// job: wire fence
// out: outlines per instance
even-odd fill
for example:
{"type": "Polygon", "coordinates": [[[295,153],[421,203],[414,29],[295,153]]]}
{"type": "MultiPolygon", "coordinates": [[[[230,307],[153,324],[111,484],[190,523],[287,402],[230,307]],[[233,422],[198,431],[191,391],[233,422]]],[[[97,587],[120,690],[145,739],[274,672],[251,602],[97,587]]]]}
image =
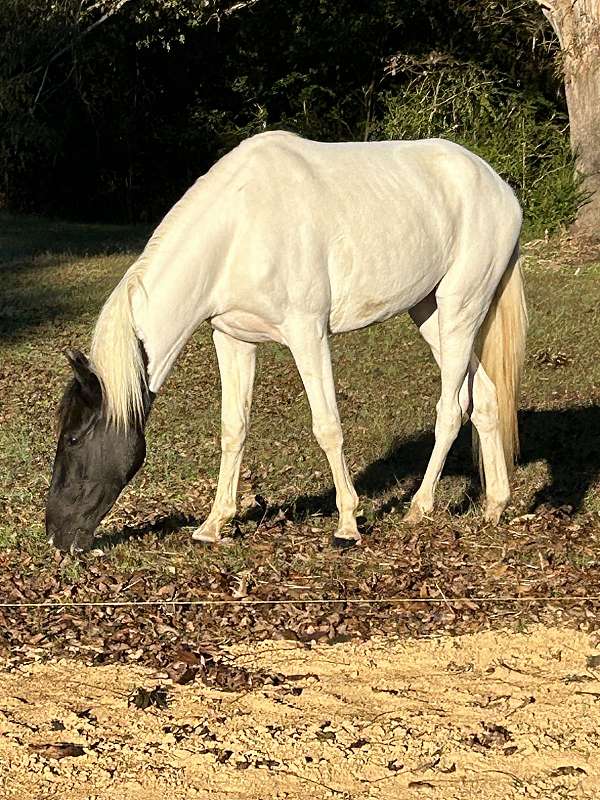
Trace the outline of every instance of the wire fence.
{"type": "Polygon", "coordinates": [[[600,602],[600,596],[572,595],[555,596],[549,595],[499,595],[483,597],[397,597],[375,598],[305,598],[254,599],[245,597],[225,599],[164,599],[133,601],[114,600],[92,601],[6,602],[0,603],[0,609],[79,608],[148,607],[173,606],[181,607],[238,605],[245,606],[312,605],[357,605],[361,604],[372,605],[444,604],[449,605],[469,604],[512,603],[524,604],[531,603],[559,605],[565,603],[581,602],[596,603],[600,602]]]}

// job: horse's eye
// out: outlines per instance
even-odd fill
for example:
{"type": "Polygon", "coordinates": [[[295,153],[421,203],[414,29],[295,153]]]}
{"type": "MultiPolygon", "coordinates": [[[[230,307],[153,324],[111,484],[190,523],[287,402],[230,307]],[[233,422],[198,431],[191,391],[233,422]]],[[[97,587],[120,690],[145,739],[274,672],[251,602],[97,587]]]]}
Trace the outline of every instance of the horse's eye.
{"type": "Polygon", "coordinates": [[[77,436],[73,435],[69,435],[67,439],[67,443],[71,446],[77,444],[79,440],[77,436]]]}

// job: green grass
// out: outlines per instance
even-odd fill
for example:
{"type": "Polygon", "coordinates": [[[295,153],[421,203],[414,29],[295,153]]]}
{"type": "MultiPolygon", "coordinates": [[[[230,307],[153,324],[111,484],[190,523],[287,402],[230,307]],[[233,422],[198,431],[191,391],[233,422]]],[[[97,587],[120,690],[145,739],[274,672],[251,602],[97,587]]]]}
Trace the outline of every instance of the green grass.
{"type": "MultiPolygon", "coordinates": [[[[54,412],[69,370],[61,351],[69,345],[86,349],[101,303],[140,250],[146,232],[138,229],[76,225],[0,215],[2,294],[0,316],[0,548],[12,545],[35,548],[43,546],[43,511],[54,451],[54,412]]],[[[530,512],[541,505],[572,505],[576,515],[600,513],[600,263],[561,264],[561,253],[532,251],[526,258],[525,271],[531,323],[522,405],[523,462],[515,474],[512,515],[530,512]]],[[[148,432],[148,461],[102,526],[117,538],[125,526],[149,533],[117,543],[106,556],[129,568],[166,570],[182,563],[219,564],[234,572],[243,569],[250,543],[243,538],[230,548],[211,550],[193,547],[186,533],[176,533],[183,520],[203,520],[212,501],[219,465],[219,381],[208,325],[190,340],[156,402],[148,432]]],[[[360,494],[363,516],[384,531],[401,531],[401,514],[423,470],[430,451],[439,379],[428,350],[407,318],[403,317],[366,330],[334,338],[332,346],[346,454],[360,494]]],[[[300,381],[288,351],[277,345],[260,346],[251,431],[247,445],[241,493],[263,495],[270,508],[290,508],[296,521],[309,517],[313,537],[325,541],[334,528],[331,480],[326,461],[310,434],[310,414],[300,381]]],[[[466,429],[451,454],[437,495],[440,516],[451,510],[457,529],[485,531],[477,506],[464,497],[475,497],[466,429]]],[[[252,533],[258,521],[250,513],[239,521],[241,533],[252,533]]]]}

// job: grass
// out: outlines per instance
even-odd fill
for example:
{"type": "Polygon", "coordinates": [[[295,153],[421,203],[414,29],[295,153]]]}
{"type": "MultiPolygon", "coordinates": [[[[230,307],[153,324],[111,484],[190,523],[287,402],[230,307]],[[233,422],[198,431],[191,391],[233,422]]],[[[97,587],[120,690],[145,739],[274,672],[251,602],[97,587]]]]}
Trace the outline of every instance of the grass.
{"type": "MultiPolygon", "coordinates": [[[[61,352],[67,345],[86,349],[101,303],[140,250],[147,231],[139,229],[77,225],[1,215],[0,262],[3,287],[0,318],[0,545],[43,551],[43,511],[54,451],[53,415],[69,370],[61,352]]],[[[529,247],[525,268],[531,323],[521,414],[523,458],[514,478],[514,498],[509,517],[534,512],[539,506],[572,506],[571,519],[600,515],[600,261],[579,262],[573,253],[566,259],[550,245],[529,247]]],[[[191,339],[157,400],[148,431],[148,460],[102,527],[114,545],[105,556],[125,569],[176,570],[183,564],[206,570],[217,564],[233,573],[242,570],[257,539],[251,535],[263,515],[262,507],[251,508],[236,524],[243,536],[230,548],[211,550],[192,546],[187,534],[176,533],[184,523],[194,524],[206,517],[215,488],[219,462],[219,381],[208,325],[191,339]]],[[[356,479],[366,526],[374,526],[384,534],[402,531],[401,515],[423,471],[431,446],[439,377],[429,353],[407,317],[331,340],[348,465],[356,479]]],[[[260,346],[255,397],[240,492],[246,499],[260,494],[271,514],[281,507],[316,540],[325,543],[334,526],[334,500],[326,461],[310,434],[310,415],[300,381],[288,352],[277,345],[260,346]]],[[[451,453],[438,493],[438,518],[452,525],[498,549],[507,528],[490,533],[478,513],[466,429],[451,453]]],[[[298,564],[299,573],[318,567],[298,564]]],[[[318,558],[331,559],[327,547],[318,558]]]]}

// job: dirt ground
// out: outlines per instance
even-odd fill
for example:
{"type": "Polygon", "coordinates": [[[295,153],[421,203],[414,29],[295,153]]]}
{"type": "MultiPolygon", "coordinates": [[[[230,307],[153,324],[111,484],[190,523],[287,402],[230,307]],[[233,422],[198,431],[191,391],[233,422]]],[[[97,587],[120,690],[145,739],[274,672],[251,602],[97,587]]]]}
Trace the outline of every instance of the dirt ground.
{"type": "Polygon", "coordinates": [[[600,798],[600,651],[597,638],[574,630],[536,626],[526,633],[486,632],[459,637],[416,640],[378,638],[365,643],[308,646],[285,641],[269,641],[230,648],[236,664],[251,670],[269,670],[287,676],[284,682],[241,692],[220,691],[198,682],[178,686],[148,668],[123,665],[92,667],[64,660],[13,667],[0,672],[0,796],[17,800],[62,797],[71,800],[181,800],[187,798],[266,800],[272,798],[420,798],[507,800],[514,798],[600,798]],[[158,685],[166,689],[166,703],[140,708],[131,702],[140,686],[150,691],[158,685]]]}

